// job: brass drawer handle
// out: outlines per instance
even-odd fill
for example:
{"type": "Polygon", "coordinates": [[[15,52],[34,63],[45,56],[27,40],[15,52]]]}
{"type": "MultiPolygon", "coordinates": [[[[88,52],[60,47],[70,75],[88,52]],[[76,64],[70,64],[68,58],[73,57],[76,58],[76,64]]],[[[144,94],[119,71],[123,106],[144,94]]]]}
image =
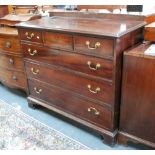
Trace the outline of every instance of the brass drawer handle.
{"type": "Polygon", "coordinates": [[[29,39],[29,40],[33,38],[35,36],[34,33],[29,34],[27,31],[25,34],[27,39],[29,39]]]}
{"type": "Polygon", "coordinates": [[[93,107],[89,107],[88,110],[88,112],[93,112],[94,114],[95,115],[99,115],[100,113],[97,109],[93,107]]]}
{"type": "Polygon", "coordinates": [[[42,89],[38,89],[37,87],[34,87],[34,91],[38,94],[40,94],[42,91],[42,89]]]}
{"type": "Polygon", "coordinates": [[[35,75],[37,75],[39,73],[39,69],[36,69],[36,70],[33,68],[31,68],[31,72],[35,75]]]}
{"type": "Polygon", "coordinates": [[[101,42],[96,42],[94,46],[95,47],[92,47],[90,41],[86,41],[85,45],[86,44],[88,48],[89,49],[93,50],[99,48],[101,44],[99,43],[101,42]]]}
{"type": "Polygon", "coordinates": [[[17,77],[14,75],[13,77],[12,75],[12,80],[17,81],[17,77]]]}
{"type": "Polygon", "coordinates": [[[11,48],[11,42],[7,41],[5,44],[6,49],[7,48],[11,48]]]}
{"type": "Polygon", "coordinates": [[[37,54],[37,50],[33,50],[30,48],[29,47],[28,51],[31,56],[35,56],[33,55],[37,54]]]}
{"type": "Polygon", "coordinates": [[[8,64],[13,65],[14,64],[14,60],[10,58],[8,61],[8,64]]]}
{"type": "Polygon", "coordinates": [[[91,61],[88,61],[87,64],[91,70],[95,70],[94,71],[100,68],[101,66],[98,62],[95,67],[91,67],[91,63],[92,65],[91,61]]]}
{"type": "Polygon", "coordinates": [[[100,87],[98,87],[94,90],[91,90],[91,85],[89,84],[88,83],[87,87],[90,92],[94,94],[96,94],[101,91],[100,87]]]}

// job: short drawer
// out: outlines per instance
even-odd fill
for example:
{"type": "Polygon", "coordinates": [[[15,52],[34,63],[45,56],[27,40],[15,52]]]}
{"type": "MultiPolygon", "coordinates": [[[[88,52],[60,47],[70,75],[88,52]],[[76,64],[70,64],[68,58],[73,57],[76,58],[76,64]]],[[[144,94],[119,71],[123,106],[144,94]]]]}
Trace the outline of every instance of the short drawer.
{"type": "Polygon", "coordinates": [[[34,42],[41,43],[43,42],[42,38],[42,34],[41,31],[38,31],[31,29],[32,30],[28,29],[19,29],[18,32],[19,30],[20,39],[23,40],[34,42]]]}
{"type": "Polygon", "coordinates": [[[39,46],[35,46],[30,44],[26,44],[22,43],[22,47],[25,57],[31,58],[36,60],[50,64],[51,64],[64,67],[69,69],[87,74],[100,77],[100,78],[104,78],[110,80],[112,80],[113,76],[113,62],[110,60],[97,58],[80,54],[76,54],[71,52],[67,52],[58,50],[53,50],[39,46]]]}
{"type": "Polygon", "coordinates": [[[23,72],[24,66],[23,58],[21,57],[11,55],[1,54],[0,55],[0,67],[2,67],[15,70],[22,70],[23,72]]]}
{"type": "Polygon", "coordinates": [[[111,39],[106,39],[102,38],[102,39],[100,38],[80,36],[76,35],[78,36],[74,36],[74,45],[75,51],[85,54],[101,57],[107,57],[112,58],[114,55],[113,49],[114,47],[114,41],[111,39]]]}
{"type": "Polygon", "coordinates": [[[24,76],[24,72],[20,72],[16,71],[8,70],[1,68],[0,69],[0,81],[11,87],[23,88],[25,89],[27,88],[25,74],[24,76]]]}
{"type": "Polygon", "coordinates": [[[1,36],[0,34],[0,52],[5,52],[9,53],[7,52],[14,53],[20,53],[21,52],[20,49],[20,44],[19,40],[17,36],[1,36]]]}
{"type": "Polygon", "coordinates": [[[38,82],[34,80],[28,80],[28,83],[30,92],[30,96],[36,98],[40,99],[46,102],[50,105],[67,112],[77,117],[92,123],[100,127],[106,128],[107,129],[112,130],[113,126],[112,119],[112,112],[108,109],[106,108],[89,101],[82,98],[74,95],[74,93],[71,93],[65,90],[51,85],[43,84],[42,82],[38,82]]]}
{"type": "Polygon", "coordinates": [[[50,32],[46,31],[47,32],[43,32],[44,41],[44,45],[51,48],[61,49],[68,50],[73,50],[73,39],[71,34],[63,33],[50,32]]]}
{"type": "Polygon", "coordinates": [[[28,43],[23,43],[22,41],[21,45],[22,51],[24,55],[24,57],[29,57],[33,59],[38,58],[39,56],[39,58],[43,56],[47,56],[48,54],[48,50],[47,52],[45,48],[42,47],[44,46],[39,46],[28,43]]]}
{"type": "Polygon", "coordinates": [[[67,89],[83,96],[88,97],[101,102],[101,104],[110,106],[113,105],[114,101],[113,96],[113,87],[110,82],[106,82],[95,80],[88,77],[90,76],[80,76],[74,73],[65,71],[55,68],[44,65],[40,65],[33,63],[27,62],[26,60],[25,64],[27,76],[28,78],[32,78],[54,85],[67,89]]]}

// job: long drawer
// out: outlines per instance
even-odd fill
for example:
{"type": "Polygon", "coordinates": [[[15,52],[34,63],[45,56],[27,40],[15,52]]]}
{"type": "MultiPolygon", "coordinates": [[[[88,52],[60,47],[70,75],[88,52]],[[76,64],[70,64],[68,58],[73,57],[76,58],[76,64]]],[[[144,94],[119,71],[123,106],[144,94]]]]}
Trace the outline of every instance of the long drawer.
{"type": "Polygon", "coordinates": [[[31,44],[26,44],[22,43],[22,49],[24,53],[25,57],[27,57],[31,59],[39,60],[39,61],[48,63],[56,65],[65,67],[76,71],[83,72],[83,73],[91,75],[96,76],[110,80],[112,80],[113,76],[113,62],[110,60],[103,59],[97,58],[90,56],[68,52],[56,50],[51,50],[51,49],[40,46],[36,46],[31,44]]]}
{"type": "Polygon", "coordinates": [[[2,54],[0,54],[0,67],[2,67],[15,70],[22,70],[23,72],[24,65],[23,58],[17,56],[2,54]]]}
{"type": "Polygon", "coordinates": [[[24,73],[25,72],[20,72],[9,70],[5,70],[7,69],[0,68],[0,81],[6,84],[11,87],[15,87],[22,88],[26,89],[27,88],[26,79],[24,73]]]}
{"type": "Polygon", "coordinates": [[[96,100],[100,101],[104,104],[113,105],[114,101],[113,91],[113,87],[110,82],[105,82],[92,79],[88,77],[79,76],[76,74],[61,70],[57,68],[49,67],[48,67],[45,65],[41,65],[33,63],[27,62],[26,60],[25,64],[27,76],[28,78],[32,78],[37,79],[44,82],[61,87],[65,87],[64,88],[84,96],[89,97],[96,100]]]}
{"type": "Polygon", "coordinates": [[[3,52],[7,51],[5,52],[9,53],[7,52],[16,53],[20,53],[20,44],[19,40],[17,36],[9,36],[9,38],[6,34],[6,36],[4,35],[0,35],[0,53],[2,49],[3,52]]]}
{"type": "Polygon", "coordinates": [[[44,101],[48,102],[49,105],[56,107],[59,109],[60,109],[80,118],[88,121],[100,127],[106,128],[107,129],[112,130],[113,126],[112,119],[112,111],[111,111],[108,109],[99,105],[76,96],[74,94],[67,91],[63,89],[53,86],[50,85],[50,86],[41,82],[37,82],[36,80],[28,80],[29,89],[30,93],[30,96],[37,98],[44,101]]]}

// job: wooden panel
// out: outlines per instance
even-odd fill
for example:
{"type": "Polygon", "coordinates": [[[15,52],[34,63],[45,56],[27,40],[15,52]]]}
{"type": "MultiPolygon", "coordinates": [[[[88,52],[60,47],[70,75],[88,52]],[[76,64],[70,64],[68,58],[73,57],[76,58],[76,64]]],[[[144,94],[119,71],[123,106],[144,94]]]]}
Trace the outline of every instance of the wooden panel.
{"type": "Polygon", "coordinates": [[[113,68],[113,63],[111,60],[101,59],[89,56],[87,56],[79,54],[71,53],[63,51],[53,50],[48,49],[41,46],[37,46],[30,44],[26,44],[22,43],[22,46],[23,52],[25,56],[26,57],[31,59],[32,58],[36,60],[44,62],[55,65],[61,66],[77,71],[82,72],[86,74],[91,74],[89,75],[97,76],[101,78],[106,78],[104,79],[112,80],[113,68]],[[33,49],[31,50],[33,51],[37,50],[37,53],[33,56],[30,55],[29,50],[29,49],[33,49]]]}
{"type": "Polygon", "coordinates": [[[42,40],[42,33],[39,31],[38,31],[31,29],[32,30],[26,29],[19,29],[19,32],[21,40],[30,41],[40,43],[44,42],[42,40]]]}
{"type": "Polygon", "coordinates": [[[79,36],[75,36],[75,50],[81,53],[86,54],[87,54],[99,57],[113,57],[114,53],[113,52],[113,40],[111,39],[102,39],[89,37],[79,36]]]}
{"type": "Polygon", "coordinates": [[[79,10],[79,11],[84,9],[88,11],[89,10],[94,9],[98,9],[98,10],[102,9],[100,10],[104,9],[109,10],[110,12],[114,12],[112,11],[116,9],[120,9],[120,10],[124,8],[125,9],[126,9],[126,5],[77,5],[77,10],[79,10]]]}
{"type": "Polygon", "coordinates": [[[0,81],[5,84],[9,86],[10,87],[17,88],[21,88],[26,89],[27,87],[25,76],[23,72],[19,72],[10,70],[5,70],[7,69],[0,68],[0,81]]]}
{"type": "Polygon", "coordinates": [[[150,24],[145,27],[144,32],[144,37],[146,41],[153,41],[154,43],[155,39],[155,22],[154,22],[150,24]]]}
{"type": "Polygon", "coordinates": [[[52,48],[61,49],[69,50],[73,50],[73,42],[72,35],[70,34],[61,33],[51,32],[45,32],[43,33],[44,39],[44,45],[52,48]]]}
{"type": "Polygon", "coordinates": [[[8,55],[0,54],[0,65],[1,67],[15,70],[22,70],[23,71],[24,66],[23,59],[24,58],[16,56],[10,55],[8,55]]]}
{"type": "Polygon", "coordinates": [[[144,57],[143,52],[149,47],[143,44],[139,47],[134,50],[134,49],[130,52],[125,54],[124,59],[123,79],[122,90],[122,99],[121,110],[120,127],[120,131],[127,133],[127,138],[129,134],[130,135],[132,135],[129,137],[135,137],[132,141],[137,140],[141,143],[145,142],[146,145],[148,145],[150,141],[155,147],[155,133],[154,135],[155,127],[155,120],[154,122],[155,114],[155,100],[154,96],[155,84],[154,76],[155,78],[155,61],[154,57],[144,57]]]}
{"type": "Polygon", "coordinates": [[[78,76],[75,74],[66,72],[66,71],[61,70],[37,64],[33,63],[27,62],[24,64],[26,65],[26,69],[27,77],[29,78],[33,78],[37,79],[41,81],[44,81],[53,85],[58,85],[56,86],[62,87],[62,86],[66,89],[73,91],[83,96],[89,97],[93,99],[98,100],[103,104],[109,105],[113,105],[114,100],[113,95],[113,88],[111,83],[99,81],[97,80],[93,80],[90,78],[86,77],[78,76]],[[91,88],[90,89],[88,85],[90,85],[91,88]],[[100,90],[98,91],[97,89],[99,88],[100,90]],[[35,72],[37,73],[32,73],[35,72]]]}
{"type": "Polygon", "coordinates": [[[30,91],[30,96],[32,96],[34,97],[48,102],[49,105],[57,107],[59,109],[63,109],[63,111],[67,111],[67,112],[94,124],[100,127],[106,128],[107,129],[112,130],[112,115],[111,111],[105,108],[94,103],[80,98],[81,97],[76,97],[74,94],[70,93],[63,89],[58,88],[53,86],[46,85],[41,82],[37,82],[33,80],[34,81],[29,80],[28,82],[30,91]],[[91,108],[95,108],[94,110],[91,108]],[[89,111],[90,108],[90,113],[89,111]],[[96,111],[96,115],[95,113],[96,111]]]}
{"type": "Polygon", "coordinates": [[[8,6],[6,5],[0,5],[0,18],[6,15],[7,13],[8,15],[8,6]]]}
{"type": "Polygon", "coordinates": [[[153,22],[155,22],[155,14],[153,13],[154,14],[150,14],[146,16],[144,20],[148,23],[146,24],[149,24],[153,22]]]}
{"type": "Polygon", "coordinates": [[[19,40],[17,36],[9,36],[9,37],[6,35],[0,35],[0,53],[2,49],[4,53],[5,52],[9,52],[16,53],[20,53],[20,45],[19,40]]]}

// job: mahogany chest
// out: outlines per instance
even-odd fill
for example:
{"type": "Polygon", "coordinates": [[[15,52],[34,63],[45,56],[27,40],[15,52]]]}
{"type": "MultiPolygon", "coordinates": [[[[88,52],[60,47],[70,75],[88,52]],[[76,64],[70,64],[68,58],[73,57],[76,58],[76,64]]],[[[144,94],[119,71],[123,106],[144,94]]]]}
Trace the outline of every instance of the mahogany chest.
{"type": "Polygon", "coordinates": [[[124,20],[119,19],[91,18],[57,16],[54,16],[28,22],[24,22],[17,25],[21,43],[21,47],[24,55],[24,60],[26,75],[28,83],[28,104],[32,107],[38,104],[48,108],[62,115],[93,129],[101,135],[102,135],[104,142],[112,146],[115,142],[118,131],[118,122],[120,99],[121,73],[122,69],[122,54],[124,50],[134,45],[143,40],[143,26],[146,24],[142,21],[132,20],[128,19],[124,20]]]}

